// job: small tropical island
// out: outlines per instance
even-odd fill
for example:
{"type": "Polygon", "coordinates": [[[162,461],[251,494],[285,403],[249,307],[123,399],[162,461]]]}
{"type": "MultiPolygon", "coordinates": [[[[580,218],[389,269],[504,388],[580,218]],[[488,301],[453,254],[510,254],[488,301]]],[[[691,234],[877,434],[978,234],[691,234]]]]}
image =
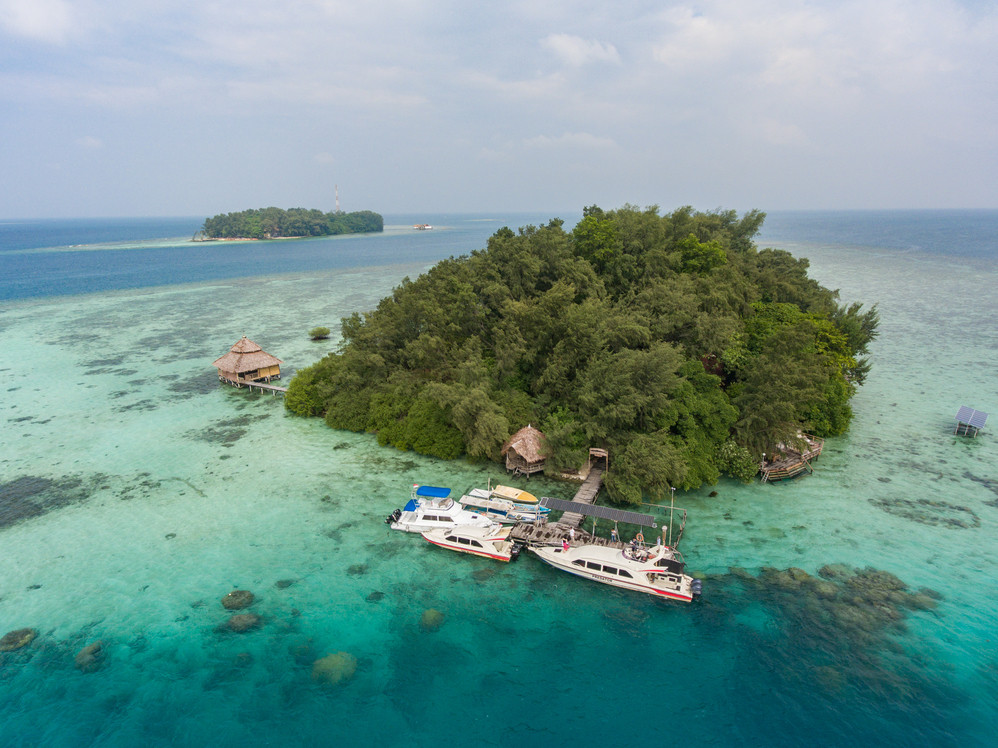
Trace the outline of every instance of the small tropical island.
{"type": "Polygon", "coordinates": [[[764,455],[808,448],[804,440],[844,434],[853,415],[848,401],[869,372],[868,346],[878,333],[878,309],[838,303],[838,294],[808,277],[808,261],[781,250],[756,248],[754,240],[766,216],[763,212],[697,211],[687,206],[661,216],[657,206],[641,209],[628,205],[616,210],[585,207],[582,220],[569,232],[557,218],[542,227],[500,228],[481,251],[442,261],[415,280],[405,279],[375,310],[343,319],[340,349],[295,374],[284,402],[293,414],[322,417],[333,428],[376,433],[379,443],[438,457],[499,460],[512,434],[531,423],[542,432],[541,452],[545,472],[577,471],[593,447],[610,455],[606,486],[611,501],[627,505],[667,495],[670,487],[689,489],[716,482],[723,474],[749,481],[758,471],[764,455]]]}
{"type": "Polygon", "coordinates": [[[296,208],[285,210],[273,207],[217,215],[206,219],[202,227],[193,237],[193,241],[238,240],[258,240],[313,237],[346,234],[382,232],[384,228],[383,216],[371,211],[344,212],[336,211],[327,213],[317,209],[296,208]]]}

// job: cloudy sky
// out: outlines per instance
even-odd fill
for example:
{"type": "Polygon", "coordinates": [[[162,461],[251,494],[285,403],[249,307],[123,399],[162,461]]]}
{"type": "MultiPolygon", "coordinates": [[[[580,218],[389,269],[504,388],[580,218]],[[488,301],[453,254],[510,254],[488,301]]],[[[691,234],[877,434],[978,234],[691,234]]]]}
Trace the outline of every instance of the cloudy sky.
{"type": "Polygon", "coordinates": [[[763,209],[998,207],[998,5],[990,0],[658,0],[523,0],[483,2],[453,0],[0,0],[0,217],[200,215],[267,205],[333,208],[333,187],[338,184],[343,209],[383,212],[578,211],[585,205],[763,209]]]}

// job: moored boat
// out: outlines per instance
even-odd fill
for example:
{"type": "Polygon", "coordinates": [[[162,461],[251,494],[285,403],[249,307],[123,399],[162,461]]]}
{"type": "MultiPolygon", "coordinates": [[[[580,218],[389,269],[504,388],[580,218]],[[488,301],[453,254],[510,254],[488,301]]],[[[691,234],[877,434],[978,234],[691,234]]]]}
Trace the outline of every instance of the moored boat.
{"type": "Polygon", "coordinates": [[[508,499],[494,497],[493,492],[483,489],[473,489],[458,500],[468,510],[477,512],[493,520],[506,524],[513,524],[519,522],[534,523],[548,515],[551,510],[538,504],[518,503],[508,499]]]}
{"type": "Polygon", "coordinates": [[[661,598],[690,602],[701,590],[701,582],[685,574],[685,564],[678,550],[662,545],[649,549],[642,545],[634,544],[623,548],[584,544],[579,546],[543,547],[529,547],[531,551],[546,563],[558,569],[605,584],[648,594],[661,598]]]}
{"type": "Polygon", "coordinates": [[[484,527],[465,525],[447,529],[436,529],[421,533],[423,538],[435,545],[452,550],[507,562],[518,557],[520,546],[508,539],[511,528],[492,523],[491,527],[484,527]]]}
{"type": "Polygon", "coordinates": [[[409,532],[420,532],[440,528],[451,528],[462,525],[472,525],[484,527],[495,525],[494,521],[477,512],[466,509],[459,503],[450,498],[451,488],[426,486],[415,484],[412,489],[410,500],[403,508],[394,510],[384,521],[393,529],[409,532]]]}
{"type": "Polygon", "coordinates": [[[521,504],[538,504],[538,498],[532,494],[524,490],[502,485],[498,485],[491,489],[490,495],[494,498],[506,500],[521,504]]]}

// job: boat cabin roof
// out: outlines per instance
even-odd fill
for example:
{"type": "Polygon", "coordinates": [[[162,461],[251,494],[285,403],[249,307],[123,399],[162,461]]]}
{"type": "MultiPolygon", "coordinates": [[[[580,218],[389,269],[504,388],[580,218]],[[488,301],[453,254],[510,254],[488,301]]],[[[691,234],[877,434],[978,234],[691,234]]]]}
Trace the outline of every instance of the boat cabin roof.
{"type": "Polygon", "coordinates": [[[508,527],[500,527],[496,522],[488,526],[460,525],[450,528],[445,531],[448,536],[467,537],[474,537],[480,539],[502,539],[508,536],[512,528],[508,527]]]}
{"type": "Polygon", "coordinates": [[[421,485],[418,485],[414,487],[415,489],[415,495],[420,497],[435,498],[445,498],[449,496],[451,492],[451,488],[421,485]]]}

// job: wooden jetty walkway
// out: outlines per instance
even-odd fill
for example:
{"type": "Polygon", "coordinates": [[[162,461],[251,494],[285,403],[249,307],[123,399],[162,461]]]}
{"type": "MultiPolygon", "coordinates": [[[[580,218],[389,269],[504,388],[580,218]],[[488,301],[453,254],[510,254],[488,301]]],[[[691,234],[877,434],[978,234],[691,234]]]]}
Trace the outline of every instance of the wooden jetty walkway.
{"type": "Polygon", "coordinates": [[[624,544],[618,541],[612,541],[592,534],[583,530],[563,525],[559,522],[553,523],[542,522],[534,524],[520,522],[514,525],[510,531],[509,540],[535,546],[561,546],[564,540],[568,540],[571,545],[580,545],[584,544],[623,548],[624,544]],[[571,532],[574,529],[574,539],[571,532]]]}
{"type": "MultiPolygon", "coordinates": [[[[579,528],[584,518],[580,513],[566,511],[558,521],[553,523],[543,522],[534,524],[518,523],[511,530],[510,539],[532,545],[561,545],[564,539],[576,544],[591,544],[618,547],[622,547],[621,543],[599,538],[579,528]]],[[[574,497],[573,502],[593,505],[602,486],[604,469],[602,465],[593,466],[574,497]]]]}
{"type": "Polygon", "coordinates": [[[245,380],[234,381],[220,377],[220,380],[239,388],[248,387],[251,391],[255,388],[259,388],[260,392],[268,391],[275,395],[279,393],[283,394],[287,392],[287,388],[273,385],[268,383],[245,380]]]}
{"type": "MultiPolygon", "coordinates": [[[[590,505],[594,504],[602,486],[604,471],[601,466],[593,466],[572,501],[590,505]]],[[[567,512],[560,518],[559,523],[568,527],[579,527],[583,519],[583,515],[572,512],[567,512]]]]}

